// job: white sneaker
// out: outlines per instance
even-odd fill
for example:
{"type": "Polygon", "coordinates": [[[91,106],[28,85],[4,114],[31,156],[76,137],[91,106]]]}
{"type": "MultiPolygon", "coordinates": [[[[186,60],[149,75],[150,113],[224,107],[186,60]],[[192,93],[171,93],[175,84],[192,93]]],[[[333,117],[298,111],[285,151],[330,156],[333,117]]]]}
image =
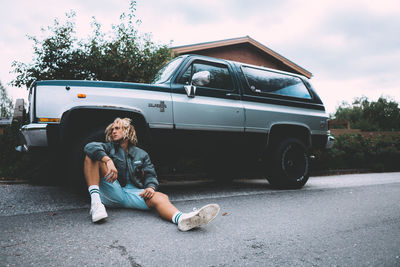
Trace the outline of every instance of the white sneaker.
{"type": "Polygon", "coordinates": [[[108,217],[105,207],[102,203],[95,203],[91,205],[91,208],[90,213],[92,217],[92,222],[97,222],[104,219],[108,217]]]}
{"type": "Polygon", "coordinates": [[[182,217],[178,224],[178,229],[181,231],[187,231],[196,227],[198,227],[208,223],[214,219],[218,214],[220,210],[220,208],[218,204],[208,204],[200,209],[189,213],[186,213],[182,214],[182,217]]]}

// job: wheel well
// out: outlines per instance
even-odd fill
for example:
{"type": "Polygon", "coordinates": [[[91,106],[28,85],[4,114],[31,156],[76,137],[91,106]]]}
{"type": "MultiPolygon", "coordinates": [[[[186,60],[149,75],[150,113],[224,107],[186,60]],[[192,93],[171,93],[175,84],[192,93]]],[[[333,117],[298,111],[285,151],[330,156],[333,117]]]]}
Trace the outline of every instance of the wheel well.
{"type": "Polygon", "coordinates": [[[276,125],[272,126],[268,136],[267,145],[267,147],[271,147],[275,144],[277,144],[284,139],[289,138],[296,138],[300,140],[305,146],[307,148],[311,147],[311,136],[309,130],[305,127],[297,125],[291,125],[283,124],[281,125],[276,125]]]}
{"type": "Polygon", "coordinates": [[[144,136],[148,134],[148,129],[147,124],[142,114],[131,110],[123,110],[111,108],[95,108],[75,108],[67,111],[63,114],[60,125],[60,140],[64,145],[68,145],[72,142],[75,142],[88,135],[92,131],[101,127],[105,127],[114,121],[116,117],[126,118],[126,117],[131,119],[138,133],[139,133],[143,136],[138,136],[139,140],[144,138],[144,136]]]}

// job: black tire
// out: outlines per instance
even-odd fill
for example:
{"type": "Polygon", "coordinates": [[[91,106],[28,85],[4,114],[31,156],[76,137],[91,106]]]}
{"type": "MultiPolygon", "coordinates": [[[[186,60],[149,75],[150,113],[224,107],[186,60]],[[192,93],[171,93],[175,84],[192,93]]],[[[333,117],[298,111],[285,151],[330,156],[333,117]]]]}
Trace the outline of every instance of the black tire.
{"type": "Polygon", "coordinates": [[[91,142],[105,142],[105,127],[100,127],[91,131],[91,132],[71,146],[69,153],[70,163],[69,173],[70,179],[69,183],[73,186],[77,185],[80,187],[86,184],[83,171],[84,157],[85,159],[84,149],[85,145],[91,142]]]}
{"type": "Polygon", "coordinates": [[[283,140],[270,150],[270,154],[266,157],[267,161],[263,164],[266,168],[266,178],[273,187],[284,189],[297,189],[303,187],[309,179],[309,159],[305,145],[299,140],[295,138],[289,138],[283,140]]]}

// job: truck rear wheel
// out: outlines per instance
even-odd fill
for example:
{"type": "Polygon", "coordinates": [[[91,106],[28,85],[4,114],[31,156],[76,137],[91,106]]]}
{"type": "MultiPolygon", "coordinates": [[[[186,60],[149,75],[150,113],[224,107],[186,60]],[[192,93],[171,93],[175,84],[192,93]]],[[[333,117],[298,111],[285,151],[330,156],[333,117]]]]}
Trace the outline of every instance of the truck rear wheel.
{"type": "Polygon", "coordinates": [[[266,168],[266,173],[267,179],[272,186],[285,189],[297,189],[303,187],[309,178],[309,159],[305,145],[299,140],[295,138],[287,138],[282,141],[272,148],[268,157],[266,157],[267,161],[263,164],[266,168]]]}

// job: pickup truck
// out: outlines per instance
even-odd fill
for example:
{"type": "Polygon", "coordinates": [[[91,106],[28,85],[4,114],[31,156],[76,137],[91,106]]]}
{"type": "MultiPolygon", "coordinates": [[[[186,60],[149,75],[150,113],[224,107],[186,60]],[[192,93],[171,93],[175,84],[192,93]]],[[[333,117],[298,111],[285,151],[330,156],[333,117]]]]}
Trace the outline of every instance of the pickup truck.
{"type": "Polygon", "coordinates": [[[81,169],[83,153],[82,148],[87,142],[104,140],[104,129],[116,117],[130,117],[136,129],[140,146],[148,151],[160,174],[174,173],[185,173],[191,170],[206,171],[217,178],[258,175],[264,175],[271,185],[282,188],[301,188],[307,181],[309,176],[311,149],[330,149],[334,142],[328,127],[328,118],[321,100],[307,78],[295,74],[237,62],[196,55],[183,55],[172,60],[160,70],[151,84],[79,80],[58,80],[36,81],[31,87],[29,93],[29,123],[20,128],[25,141],[19,149],[25,151],[34,151],[41,148],[47,148],[60,154],[68,156],[68,165],[81,169]]]}

